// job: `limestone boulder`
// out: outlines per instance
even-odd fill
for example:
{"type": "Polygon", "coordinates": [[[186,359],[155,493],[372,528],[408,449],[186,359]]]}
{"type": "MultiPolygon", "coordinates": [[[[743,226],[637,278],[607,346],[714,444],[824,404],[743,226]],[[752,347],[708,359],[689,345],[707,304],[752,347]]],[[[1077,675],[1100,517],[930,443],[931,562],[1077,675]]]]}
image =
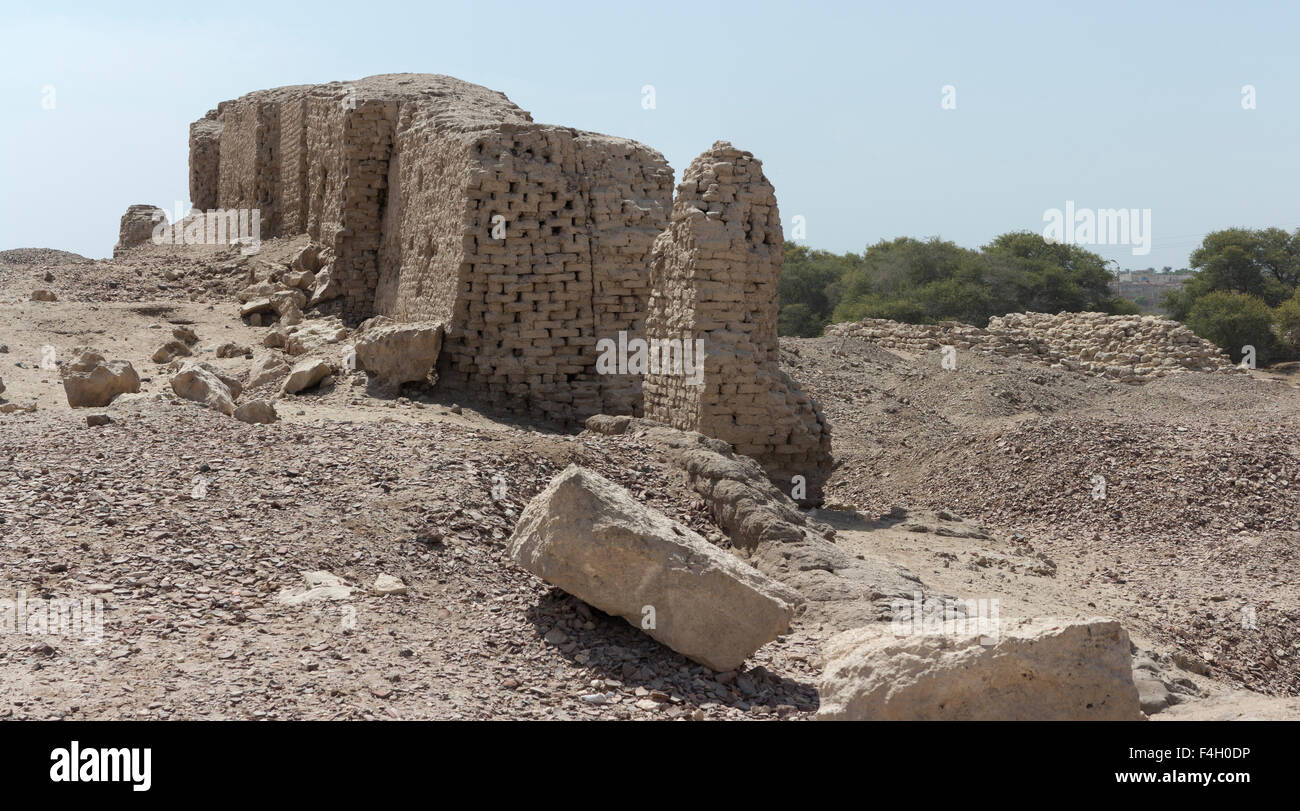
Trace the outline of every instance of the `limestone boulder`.
{"type": "Polygon", "coordinates": [[[252,357],[252,352],[251,348],[247,346],[229,342],[218,347],[215,355],[219,358],[252,357]]]}
{"type": "Polygon", "coordinates": [[[319,359],[307,359],[294,365],[282,386],[282,393],[287,394],[295,394],[317,385],[332,373],[331,366],[326,362],[319,359]]]}
{"type": "Polygon", "coordinates": [[[251,299],[244,304],[240,310],[240,316],[244,318],[250,318],[255,315],[259,315],[272,311],[272,302],[270,298],[263,297],[251,299]]]}
{"type": "Polygon", "coordinates": [[[264,399],[257,399],[245,403],[236,408],[233,415],[237,419],[246,423],[265,424],[270,424],[275,422],[279,419],[278,414],[273,403],[264,399]]]}
{"type": "Polygon", "coordinates": [[[307,297],[305,293],[296,289],[281,289],[268,297],[272,309],[281,316],[297,311],[300,315],[301,308],[306,307],[307,297]]]}
{"type": "Polygon", "coordinates": [[[296,252],[291,261],[291,265],[295,270],[314,273],[320,266],[320,246],[313,244],[308,244],[296,252]]]}
{"type": "Polygon", "coordinates": [[[756,649],[786,632],[800,596],[658,511],[637,502],[627,490],[587,469],[571,465],[551,482],[526,508],[509,543],[513,560],[539,577],[609,614],[618,615],[674,650],[719,672],[738,668],[756,649]]]}
{"type": "MultiPolygon", "coordinates": [[[[300,355],[310,353],[327,345],[337,343],[348,336],[349,330],[335,317],[324,319],[317,319],[309,323],[287,327],[281,345],[288,355],[300,355]]],[[[269,336],[275,334],[274,330],[269,336]]]]}
{"type": "Polygon", "coordinates": [[[289,372],[289,364],[277,355],[267,353],[256,357],[249,372],[248,385],[250,389],[277,382],[289,372]]]}
{"type": "Polygon", "coordinates": [[[297,325],[302,324],[304,317],[302,311],[296,306],[290,303],[283,308],[280,312],[280,317],[279,321],[281,325],[297,325]]]}
{"type": "Polygon", "coordinates": [[[315,603],[350,599],[355,589],[345,583],[344,579],[325,571],[302,571],[303,585],[280,590],[275,599],[279,604],[292,607],[315,603]]]}
{"type": "Polygon", "coordinates": [[[239,301],[246,304],[257,301],[265,300],[265,304],[260,307],[259,311],[270,308],[270,302],[269,297],[281,289],[279,285],[269,281],[263,281],[254,283],[240,290],[237,294],[239,301]]]}
{"type": "Polygon", "coordinates": [[[342,295],[342,286],[333,276],[331,268],[327,266],[316,274],[314,288],[311,297],[311,305],[315,305],[338,298],[342,295]]]}
{"type": "Polygon", "coordinates": [[[194,364],[210,373],[222,382],[230,391],[233,399],[238,400],[243,391],[244,387],[243,383],[236,377],[232,375],[227,371],[206,362],[199,361],[195,361],[194,364]]]}
{"type": "Polygon", "coordinates": [[[186,362],[177,374],[172,377],[170,382],[173,390],[179,397],[198,402],[229,417],[235,413],[234,396],[225,383],[209,370],[198,364],[186,362]]]}
{"type": "Polygon", "coordinates": [[[163,364],[169,363],[178,358],[191,356],[192,352],[186,344],[178,340],[172,340],[159,347],[150,358],[154,363],[163,364]]]}
{"type": "Polygon", "coordinates": [[[368,327],[364,326],[355,343],[356,360],[359,366],[373,376],[381,386],[395,387],[403,383],[425,380],[436,365],[441,348],[444,329],[441,323],[431,322],[397,323],[385,320],[368,327]]]}
{"type": "Polygon", "coordinates": [[[407,594],[407,588],[403,582],[398,578],[394,576],[386,574],[381,574],[377,576],[372,588],[373,593],[380,596],[401,595],[407,594]]]}
{"type": "Polygon", "coordinates": [[[310,271],[303,270],[301,271],[290,271],[285,273],[282,280],[287,286],[310,292],[315,288],[315,274],[310,271]]]}
{"type": "Polygon", "coordinates": [[[1141,720],[1139,697],[1133,677],[1128,633],[1114,620],[1097,618],[1078,620],[1032,619],[1001,621],[991,636],[987,627],[972,630],[957,623],[953,633],[898,633],[889,622],[857,628],[832,637],[823,648],[826,663],[818,685],[820,700],[819,720],[1141,720]]]}
{"type": "Polygon", "coordinates": [[[140,377],[130,363],[125,361],[106,361],[103,356],[91,349],[79,348],[74,350],[75,360],[60,367],[60,374],[66,397],[71,407],[100,407],[108,405],[119,394],[140,392],[140,377]]]}

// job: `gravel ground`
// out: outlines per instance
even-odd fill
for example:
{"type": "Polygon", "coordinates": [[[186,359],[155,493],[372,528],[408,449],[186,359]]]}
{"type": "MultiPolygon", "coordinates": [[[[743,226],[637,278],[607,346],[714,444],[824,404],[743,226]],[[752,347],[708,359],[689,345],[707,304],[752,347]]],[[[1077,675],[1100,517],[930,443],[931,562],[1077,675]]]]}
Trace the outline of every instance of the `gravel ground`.
{"type": "MultiPolygon", "coordinates": [[[[120,259],[89,262],[25,249],[0,272],[1,403],[36,404],[35,412],[0,413],[0,598],[104,600],[103,639],[0,634],[0,718],[807,718],[816,710],[820,643],[834,629],[804,615],[788,635],[760,649],[741,672],[715,673],[662,647],[631,626],[552,589],[508,560],[504,545],[524,504],[571,461],[588,465],[725,548],[728,542],[677,470],[636,438],[572,433],[486,413],[444,391],[409,390],[399,399],[379,399],[347,379],[280,403],[281,423],[247,426],[173,397],[151,355],[173,326],[186,325],[200,336],[195,356],[240,375],[249,361],[215,358],[215,348],[228,341],[259,348],[266,331],[240,323],[232,296],[254,263],[287,258],[298,243],[270,240],[254,258],[219,250],[164,251],[148,245],[120,259]],[[45,345],[55,346],[61,358],[85,343],[136,365],[144,390],[100,410],[115,421],[93,429],[65,403],[56,371],[39,368],[45,345]],[[290,608],[274,599],[313,571],[329,571],[355,590],[345,599],[290,608]],[[380,574],[400,578],[408,593],[379,596],[370,588],[380,574]],[[55,292],[54,303],[28,300],[37,287],[55,292]]],[[[837,466],[821,516],[837,525],[849,549],[900,559],[957,590],[967,584],[947,566],[963,555],[978,561],[980,584],[1015,589],[1024,612],[1114,610],[1138,636],[1225,684],[1288,697],[1299,694],[1294,576],[1297,541],[1295,389],[1285,374],[1181,375],[1133,387],[1004,358],[960,357],[957,371],[940,370],[938,358],[889,352],[859,339],[783,339],[785,366],[821,403],[832,424],[837,466]],[[1106,477],[1105,499],[1092,498],[1098,475],[1106,477]]]]}

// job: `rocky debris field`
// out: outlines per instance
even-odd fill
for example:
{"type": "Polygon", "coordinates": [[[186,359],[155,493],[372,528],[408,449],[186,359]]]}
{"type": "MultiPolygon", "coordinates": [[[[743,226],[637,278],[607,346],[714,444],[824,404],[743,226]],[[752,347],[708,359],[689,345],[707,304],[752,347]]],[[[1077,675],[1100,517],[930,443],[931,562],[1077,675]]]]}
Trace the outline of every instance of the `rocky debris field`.
{"type": "MultiPolygon", "coordinates": [[[[599,418],[581,433],[493,413],[438,387],[411,381],[386,349],[370,364],[385,371],[380,386],[348,358],[361,333],[300,306],[302,241],[274,241],[253,257],[228,249],[133,247],[114,260],[64,262],[49,252],[23,252],[0,275],[0,598],[103,600],[103,638],[0,633],[0,718],[472,718],[805,719],[819,713],[828,639],[874,620],[898,597],[999,597],[1006,617],[1113,616],[1132,637],[1140,706],[1162,717],[1296,717],[1300,708],[1267,698],[1300,694],[1293,571],[1297,537],[1295,387],[1280,374],[1170,374],[1136,387],[1057,364],[958,349],[956,369],[943,369],[937,350],[908,351],[849,336],[782,341],[782,368],[819,401],[832,427],[835,462],[824,509],[800,513],[743,459],[706,441],[625,418],[599,418]],[[686,538],[699,561],[701,542],[729,552],[800,598],[787,631],[761,634],[745,664],[720,672],[667,646],[690,647],[673,633],[654,637],[552,585],[512,559],[510,545],[525,508],[571,464],[609,481],[631,526],[686,538]],[[65,383],[84,366],[87,376],[106,366],[121,380],[109,404],[71,408],[65,383]],[[278,302],[240,317],[259,285],[278,302]],[[253,402],[271,407],[267,422],[237,418],[253,402]]],[[[401,338],[433,353],[435,332],[401,338]]]]}
{"type": "Polygon", "coordinates": [[[0,251],[0,265],[45,266],[60,266],[73,264],[91,263],[95,261],[71,252],[52,249],[38,248],[19,248],[0,251]]]}
{"type": "Polygon", "coordinates": [[[718,674],[663,647],[628,624],[549,587],[511,562],[505,544],[524,504],[569,463],[578,463],[618,482],[684,524],[719,539],[701,504],[650,451],[604,437],[544,437],[525,430],[388,420],[250,426],[188,403],[120,410],[111,425],[92,429],[71,418],[8,422],[0,434],[6,500],[0,510],[0,575],[7,593],[23,591],[31,599],[103,597],[107,605],[102,641],[4,636],[0,643],[0,716],[15,718],[657,718],[802,717],[816,709],[812,645],[788,635],[762,648],[741,670],[718,674]],[[354,589],[350,596],[286,607],[276,596],[303,585],[304,572],[329,572],[354,589]],[[383,575],[399,579],[408,593],[380,597],[372,587],[383,575]]]}
{"type": "Polygon", "coordinates": [[[1300,694],[1300,633],[1296,571],[1300,542],[1300,503],[1295,496],[1300,467],[1299,393],[1293,383],[1264,371],[1231,375],[1188,373],[1166,376],[1137,387],[1022,360],[958,350],[956,369],[943,369],[940,351],[889,351],[866,339],[826,338],[783,341],[785,365],[822,404],[836,430],[833,439],[838,466],[827,488],[828,505],[881,516],[897,505],[952,513],[980,523],[1015,548],[1031,549],[1070,569],[1085,608],[1105,596],[1128,629],[1181,654],[1189,668],[1272,696],[1300,694]]]}

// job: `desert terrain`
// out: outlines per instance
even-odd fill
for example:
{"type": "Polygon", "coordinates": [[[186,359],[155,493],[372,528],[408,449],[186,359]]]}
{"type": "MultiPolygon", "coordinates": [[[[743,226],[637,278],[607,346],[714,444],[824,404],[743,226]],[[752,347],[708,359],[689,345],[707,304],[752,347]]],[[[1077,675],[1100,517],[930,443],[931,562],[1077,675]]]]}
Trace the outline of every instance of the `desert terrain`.
{"type": "MultiPolygon", "coordinates": [[[[726,551],[732,535],[654,440],[638,430],[612,434],[495,410],[434,382],[381,391],[340,360],[350,329],[300,348],[338,369],[317,386],[282,395],[282,376],[251,386],[250,367],[267,355],[297,363],[270,334],[284,329],[240,318],[239,289],[294,260],[308,240],[300,237],[266,240],[255,257],[225,246],[138,246],[98,262],[45,248],[0,251],[0,588],[33,599],[102,598],[105,634],[98,641],[0,634],[0,719],[806,719],[817,715],[825,640],[864,621],[863,599],[810,598],[787,632],[757,650],[742,668],[717,673],[545,582],[510,559],[507,542],[528,502],[571,463],[595,471],[726,551]],[[177,395],[170,382],[181,360],[152,360],[177,329],[194,334],[189,355],[246,384],[240,401],[274,401],[278,421],[249,424],[177,395]],[[134,365],[141,388],[98,408],[69,408],[59,370],[79,346],[134,365]],[[304,572],[330,572],[345,598],[294,603],[282,597],[305,589],[304,572]]],[[[781,367],[820,405],[831,430],[833,462],[822,507],[803,511],[809,520],[833,527],[835,554],[850,556],[867,605],[916,591],[999,601],[1001,618],[1112,616],[1128,630],[1143,709],[1154,720],[1300,717],[1300,638],[1294,573],[1300,534],[1297,386],[1286,370],[1176,374],[1133,384],[1014,358],[959,352],[956,368],[944,368],[939,353],[889,349],[859,338],[780,339],[781,367]],[[1106,478],[1105,498],[1092,494],[1098,474],[1106,478]]],[[[796,589],[809,576],[840,567],[812,562],[789,575],[796,589]]],[[[338,321],[310,313],[299,330],[338,321]]]]}

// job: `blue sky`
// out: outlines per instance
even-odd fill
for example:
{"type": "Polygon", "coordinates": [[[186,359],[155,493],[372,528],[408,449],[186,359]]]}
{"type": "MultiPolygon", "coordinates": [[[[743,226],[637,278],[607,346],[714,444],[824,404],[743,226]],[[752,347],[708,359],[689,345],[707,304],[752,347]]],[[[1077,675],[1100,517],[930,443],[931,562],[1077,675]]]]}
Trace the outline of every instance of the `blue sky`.
{"type": "Polygon", "coordinates": [[[837,251],[858,251],[882,238],[939,236],[973,248],[1008,230],[1044,231],[1044,212],[1057,207],[1151,209],[1152,251],[1136,257],[1129,246],[1091,247],[1124,267],[1182,266],[1203,233],[1230,225],[1300,227],[1300,48],[1300,3],[842,3],[607,3],[435,3],[189,4],[176,8],[67,3],[6,9],[0,63],[0,247],[55,247],[97,257],[111,254],[120,215],[132,202],[173,206],[187,198],[187,124],[224,99],[276,85],[341,80],[388,72],[445,73],[502,91],[537,120],[634,138],[661,150],[678,173],[715,140],[729,140],[763,160],[790,235],[793,216],[804,217],[807,245],[837,251]],[[943,86],[955,87],[956,109],[941,109],[943,86]],[[1255,87],[1256,109],[1242,109],[1243,85],[1255,87]],[[654,85],[655,109],[641,106],[644,85],[654,85]],[[53,87],[53,110],[42,107],[53,87]]]}

